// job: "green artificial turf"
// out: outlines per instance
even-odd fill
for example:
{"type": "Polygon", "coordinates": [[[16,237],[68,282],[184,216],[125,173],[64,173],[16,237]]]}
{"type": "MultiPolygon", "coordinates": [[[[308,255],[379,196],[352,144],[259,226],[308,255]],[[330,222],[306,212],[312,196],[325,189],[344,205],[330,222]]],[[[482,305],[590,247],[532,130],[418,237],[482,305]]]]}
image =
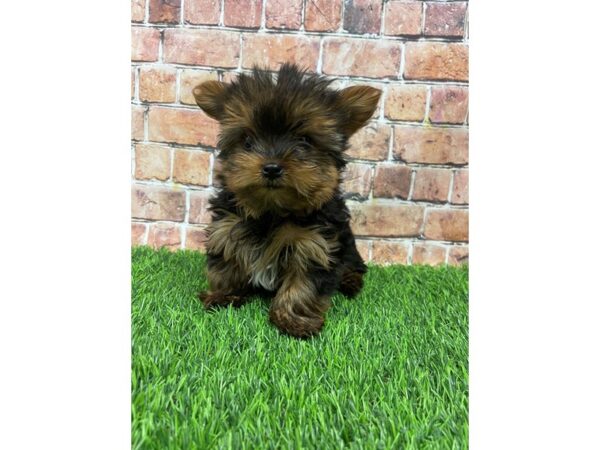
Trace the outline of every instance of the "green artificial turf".
{"type": "Polygon", "coordinates": [[[132,249],[132,447],[136,449],[335,449],[468,448],[468,268],[392,267],[370,267],[361,295],[351,300],[336,294],[322,334],[311,340],[299,340],[282,335],[268,321],[268,300],[257,298],[239,309],[228,308],[212,312],[205,312],[196,295],[207,286],[204,274],[205,256],[192,251],[154,251],[144,247],[132,249]]]}

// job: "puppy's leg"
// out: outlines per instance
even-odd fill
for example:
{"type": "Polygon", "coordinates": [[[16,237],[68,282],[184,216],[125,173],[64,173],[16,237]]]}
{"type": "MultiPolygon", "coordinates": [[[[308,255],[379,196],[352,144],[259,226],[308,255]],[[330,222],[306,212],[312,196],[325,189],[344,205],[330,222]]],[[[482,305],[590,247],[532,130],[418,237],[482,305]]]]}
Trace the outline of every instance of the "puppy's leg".
{"type": "Polygon", "coordinates": [[[339,291],[345,296],[349,298],[353,298],[362,290],[363,284],[363,275],[365,274],[351,268],[346,268],[342,275],[339,291]]]}
{"type": "Polygon", "coordinates": [[[231,305],[240,307],[250,292],[248,271],[244,269],[244,265],[240,263],[240,258],[247,256],[249,247],[244,245],[244,228],[240,217],[232,213],[228,213],[211,223],[207,229],[207,252],[208,256],[207,265],[207,276],[209,284],[209,291],[200,294],[199,296],[206,308],[231,305]]]}
{"type": "Polygon", "coordinates": [[[317,334],[323,326],[326,312],[330,305],[330,296],[318,295],[315,285],[301,269],[295,268],[289,268],[284,275],[282,284],[276,294],[269,311],[270,320],[282,331],[295,337],[304,338],[317,334]]]}
{"type": "Polygon", "coordinates": [[[220,257],[209,256],[212,260],[209,264],[207,274],[210,290],[199,294],[199,298],[207,309],[231,305],[235,307],[239,307],[244,303],[251,291],[247,277],[237,264],[227,263],[220,257]]]}
{"type": "Polygon", "coordinates": [[[344,267],[341,276],[339,291],[345,296],[351,298],[355,297],[361,290],[363,286],[363,277],[367,270],[366,266],[356,247],[356,242],[348,225],[346,225],[341,234],[342,248],[344,248],[344,253],[342,257],[344,267]]]}

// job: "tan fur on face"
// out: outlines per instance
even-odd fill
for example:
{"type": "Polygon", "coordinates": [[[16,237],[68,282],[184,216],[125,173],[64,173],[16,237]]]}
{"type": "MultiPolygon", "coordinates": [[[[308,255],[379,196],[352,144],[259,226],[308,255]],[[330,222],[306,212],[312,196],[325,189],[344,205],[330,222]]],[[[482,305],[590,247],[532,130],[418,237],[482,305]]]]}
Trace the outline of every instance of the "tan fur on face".
{"type": "Polygon", "coordinates": [[[326,163],[299,161],[290,152],[277,161],[284,168],[284,174],[277,189],[268,188],[261,173],[263,166],[273,160],[267,159],[258,153],[248,152],[238,152],[223,161],[222,167],[215,172],[236,196],[238,202],[243,208],[248,217],[258,217],[268,211],[276,212],[281,215],[285,215],[291,212],[298,214],[306,214],[321,207],[325,203],[332,198],[339,183],[339,173],[335,166],[326,163]]]}

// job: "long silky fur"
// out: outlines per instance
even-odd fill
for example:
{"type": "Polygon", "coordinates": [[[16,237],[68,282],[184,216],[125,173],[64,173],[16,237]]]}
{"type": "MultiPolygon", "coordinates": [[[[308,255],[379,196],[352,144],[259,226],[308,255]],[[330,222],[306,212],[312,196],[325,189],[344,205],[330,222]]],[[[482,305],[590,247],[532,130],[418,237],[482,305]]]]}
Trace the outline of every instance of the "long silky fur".
{"type": "Polygon", "coordinates": [[[219,139],[219,164],[215,174],[220,186],[210,202],[212,221],[207,230],[208,275],[210,291],[201,295],[206,307],[232,304],[239,306],[251,293],[260,292],[273,297],[269,317],[282,331],[298,337],[308,337],[320,331],[333,293],[337,290],[352,298],[360,291],[366,267],[356,248],[355,240],[349,225],[350,216],[340,190],[340,179],[347,161],[344,155],[350,136],[368,120],[377,104],[380,92],[370,87],[356,87],[339,91],[330,88],[331,80],[300,70],[296,65],[284,64],[277,74],[256,68],[229,84],[211,81],[197,87],[194,91],[199,106],[222,124],[219,139]],[[283,176],[269,185],[260,172],[263,165],[274,161],[283,168],[283,176]],[[245,142],[251,142],[251,150],[245,148],[245,142]]]}

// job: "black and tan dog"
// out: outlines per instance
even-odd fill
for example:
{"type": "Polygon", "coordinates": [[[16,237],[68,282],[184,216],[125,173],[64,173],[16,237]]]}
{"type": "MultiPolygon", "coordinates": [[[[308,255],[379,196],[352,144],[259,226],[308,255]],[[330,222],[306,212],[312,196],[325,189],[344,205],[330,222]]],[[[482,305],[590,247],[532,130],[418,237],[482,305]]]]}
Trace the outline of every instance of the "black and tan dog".
{"type": "Polygon", "coordinates": [[[355,86],[340,90],[331,89],[329,80],[300,70],[294,65],[284,64],[274,78],[271,73],[255,68],[250,75],[242,74],[230,84],[207,80],[192,91],[198,104],[210,117],[220,121],[219,163],[214,173],[220,185],[216,197],[211,199],[212,222],[207,230],[208,276],[210,290],[199,295],[207,308],[230,305],[239,306],[254,292],[271,293],[273,297],[269,312],[270,320],[282,331],[297,337],[308,337],[321,330],[332,293],[338,290],[350,298],[360,291],[366,267],[357,250],[349,224],[350,215],[340,192],[341,175],[346,163],[344,155],[350,136],[365,124],[376,108],[381,92],[369,86],[355,86]]]}

